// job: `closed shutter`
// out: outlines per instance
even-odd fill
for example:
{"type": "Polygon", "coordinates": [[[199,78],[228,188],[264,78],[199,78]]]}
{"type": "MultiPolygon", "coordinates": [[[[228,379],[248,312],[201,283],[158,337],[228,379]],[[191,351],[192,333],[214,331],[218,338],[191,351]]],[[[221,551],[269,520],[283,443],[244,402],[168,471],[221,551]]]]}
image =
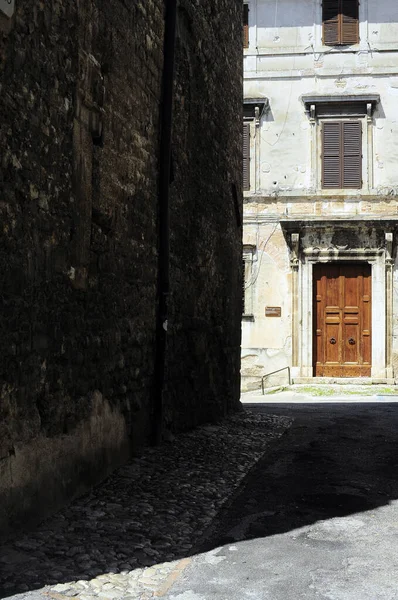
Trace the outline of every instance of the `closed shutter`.
{"type": "Polygon", "coordinates": [[[342,13],[341,20],[342,18],[341,31],[341,44],[347,45],[359,43],[359,23],[358,4],[358,0],[342,0],[342,13]]]}
{"type": "Polygon", "coordinates": [[[362,187],[362,128],[360,122],[342,122],[342,138],[343,160],[343,176],[342,187],[358,189],[362,187]]]}
{"type": "Polygon", "coordinates": [[[249,8],[248,4],[243,4],[243,44],[244,48],[248,48],[249,46],[249,8]]]}
{"type": "Polygon", "coordinates": [[[246,191],[250,189],[250,123],[244,123],[243,126],[243,190],[246,191]]]}
{"type": "Polygon", "coordinates": [[[326,122],[323,124],[322,135],[322,188],[341,188],[341,122],[326,122]]]}
{"type": "Polygon", "coordinates": [[[323,43],[326,45],[347,45],[359,43],[359,5],[358,0],[323,0],[323,43]]]}
{"type": "Polygon", "coordinates": [[[362,186],[362,126],[360,121],[344,121],[342,122],[324,122],[322,132],[322,187],[326,189],[360,189],[362,186]]]}
{"type": "Polygon", "coordinates": [[[323,43],[326,45],[338,45],[340,40],[340,10],[339,12],[340,4],[340,0],[323,0],[323,43]]]}

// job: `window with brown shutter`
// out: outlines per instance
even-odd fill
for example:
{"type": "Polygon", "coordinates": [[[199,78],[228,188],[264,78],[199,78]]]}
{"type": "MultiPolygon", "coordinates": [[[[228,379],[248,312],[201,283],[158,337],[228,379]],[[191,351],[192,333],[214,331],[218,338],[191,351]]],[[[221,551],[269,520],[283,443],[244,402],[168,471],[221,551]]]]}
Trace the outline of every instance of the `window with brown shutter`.
{"type": "Polygon", "coordinates": [[[249,46],[249,8],[248,4],[243,3],[243,44],[244,48],[248,48],[249,46]]]}
{"type": "Polygon", "coordinates": [[[329,121],[322,124],[322,187],[325,189],[358,189],[362,188],[362,125],[360,121],[329,121]]]}
{"type": "Polygon", "coordinates": [[[250,123],[245,123],[244,121],[243,126],[243,190],[246,191],[250,190],[250,123]]]}
{"type": "Polygon", "coordinates": [[[359,43],[359,4],[358,0],[323,0],[323,43],[326,45],[350,45],[359,43]]]}

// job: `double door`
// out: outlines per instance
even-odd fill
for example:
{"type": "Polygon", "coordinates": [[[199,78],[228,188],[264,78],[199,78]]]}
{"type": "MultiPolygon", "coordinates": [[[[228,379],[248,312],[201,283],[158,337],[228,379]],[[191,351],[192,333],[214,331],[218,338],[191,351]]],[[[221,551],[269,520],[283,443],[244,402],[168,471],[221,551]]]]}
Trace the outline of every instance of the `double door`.
{"type": "Polygon", "coordinates": [[[320,377],[369,377],[371,373],[371,267],[367,264],[350,264],[346,263],[334,264],[319,264],[314,265],[314,375],[320,377]]]}

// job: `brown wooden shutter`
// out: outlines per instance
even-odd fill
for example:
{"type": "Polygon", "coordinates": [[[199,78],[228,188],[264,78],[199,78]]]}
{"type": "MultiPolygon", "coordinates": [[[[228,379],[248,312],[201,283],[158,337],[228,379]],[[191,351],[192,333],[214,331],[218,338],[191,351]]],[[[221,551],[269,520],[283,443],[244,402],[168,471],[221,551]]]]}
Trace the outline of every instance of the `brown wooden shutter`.
{"type": "Polygon", "coordinates": [[[359,15],[358,0],[341,0],[342,5],[341,14],[341,38],[340,43],[348,45],[359,43],[359,15]]]}
{"type": "Polygon", "coordinates": [[[323,0],[323,43],[326,45],[347,45],[359,43],[359,5],[358,0],[323,0]]]}
{"type": "Polygon", "coordinates": [[[350,122],[342,122],[342,134],[343,172],[342,187],[360,189],[362,186],[362,127],[361,122],[350,121],[350,122]]]}
{"type": "Polygon", "coordinates": [[[249,46],[249,8],[248,4],[243,4],[243,44],[244,48],[248,48],[249,46]]]}
{"type": "Polygon", "coordinates": [[[326,189],[360,189],[362,186],[362,125],[360,121],[343,121],[341,122],[324,122],[322,132],[322,187],[326,189]]]}
{"type": "Polygon", "coordinates": [[[322,187],[338,189],[342,187],[342,171],[341,140],[341,122],[324,122],[322,130],[322,187]]]}
{"type": "Polygon", "coordinates": [[[250,123],[243,123],[243,190],[247,192],[250,188],[250,123]]]}
{"type": "Polygon", "coordinates": [[[340,40],[340,10],[339,12],[340,4],[340,0],[323,0],[323,43],[326,45],[338,45],[340,40]]]}

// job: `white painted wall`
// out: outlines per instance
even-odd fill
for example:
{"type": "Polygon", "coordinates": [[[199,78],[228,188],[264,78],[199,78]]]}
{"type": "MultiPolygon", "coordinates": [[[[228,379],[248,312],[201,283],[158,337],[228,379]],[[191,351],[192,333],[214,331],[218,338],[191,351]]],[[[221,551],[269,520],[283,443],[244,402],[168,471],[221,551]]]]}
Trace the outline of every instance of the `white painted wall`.
{"type": "Polygon", "coordinates": [[[374,146],[373,187],[363,192],[369,195],[398,193],[397,145],[398,125],[398,3],[391,0],[363,0],[360,5],[361,24],[360,29],[361,40],[358,46],[345,47],[340,50],[322,45],[321,0],[250,0],[249,35],[250,47],[244,52],[244,98],[270,98],[270,111],[263,116],[259,131],[260,143],[257,149],[260,174],[257,189],[251,190],[262,195],[311,194],[315,191],[324,195],[318,182],[311,182],[311,127],[301,99],[302,94],[345,94],[378,93],[381,97],[380,105],[376,111],[373,124],[374,146]]]}
{"type": "MultiPolygon", "coordinates": [[[[254,320],[242,322],[242,373],[256,375],[291,364],[292,307],[291,272],[288,249],[280,227],[275,225],[281,217],[300,215],[328,217],[363,215],[379,217],[398,215],[398,2],[394,0],[360,0],[360,43],[354,46],[334,48],[322,44],[322,0],[249,0],[249,48],[244,50],[244,99],[269,98],[269,111],[262,116],[259,127],[253,122],[251,126],[251,191],[245,192],[244,221],[244,243],[255,245],[262,256],[253,296],[254,320]],[[301,99],[303,94],[368,94],[380,94],[380,102],[374,114],[371,127],[372,145],[368,144],[368,123],[363,118],[363,169],[365,184],[363,190],[326,191],[321,189],[319,177],[314,178],[314,159],[320,167],[319,145],[315,151],[311,124],[301,99]],[[266,305],[282,307],[281,319],[267,319],[263,313],[266,305]]],[[[393,360],[398,374],[398,264],[394,274],[393,360]]]]}

